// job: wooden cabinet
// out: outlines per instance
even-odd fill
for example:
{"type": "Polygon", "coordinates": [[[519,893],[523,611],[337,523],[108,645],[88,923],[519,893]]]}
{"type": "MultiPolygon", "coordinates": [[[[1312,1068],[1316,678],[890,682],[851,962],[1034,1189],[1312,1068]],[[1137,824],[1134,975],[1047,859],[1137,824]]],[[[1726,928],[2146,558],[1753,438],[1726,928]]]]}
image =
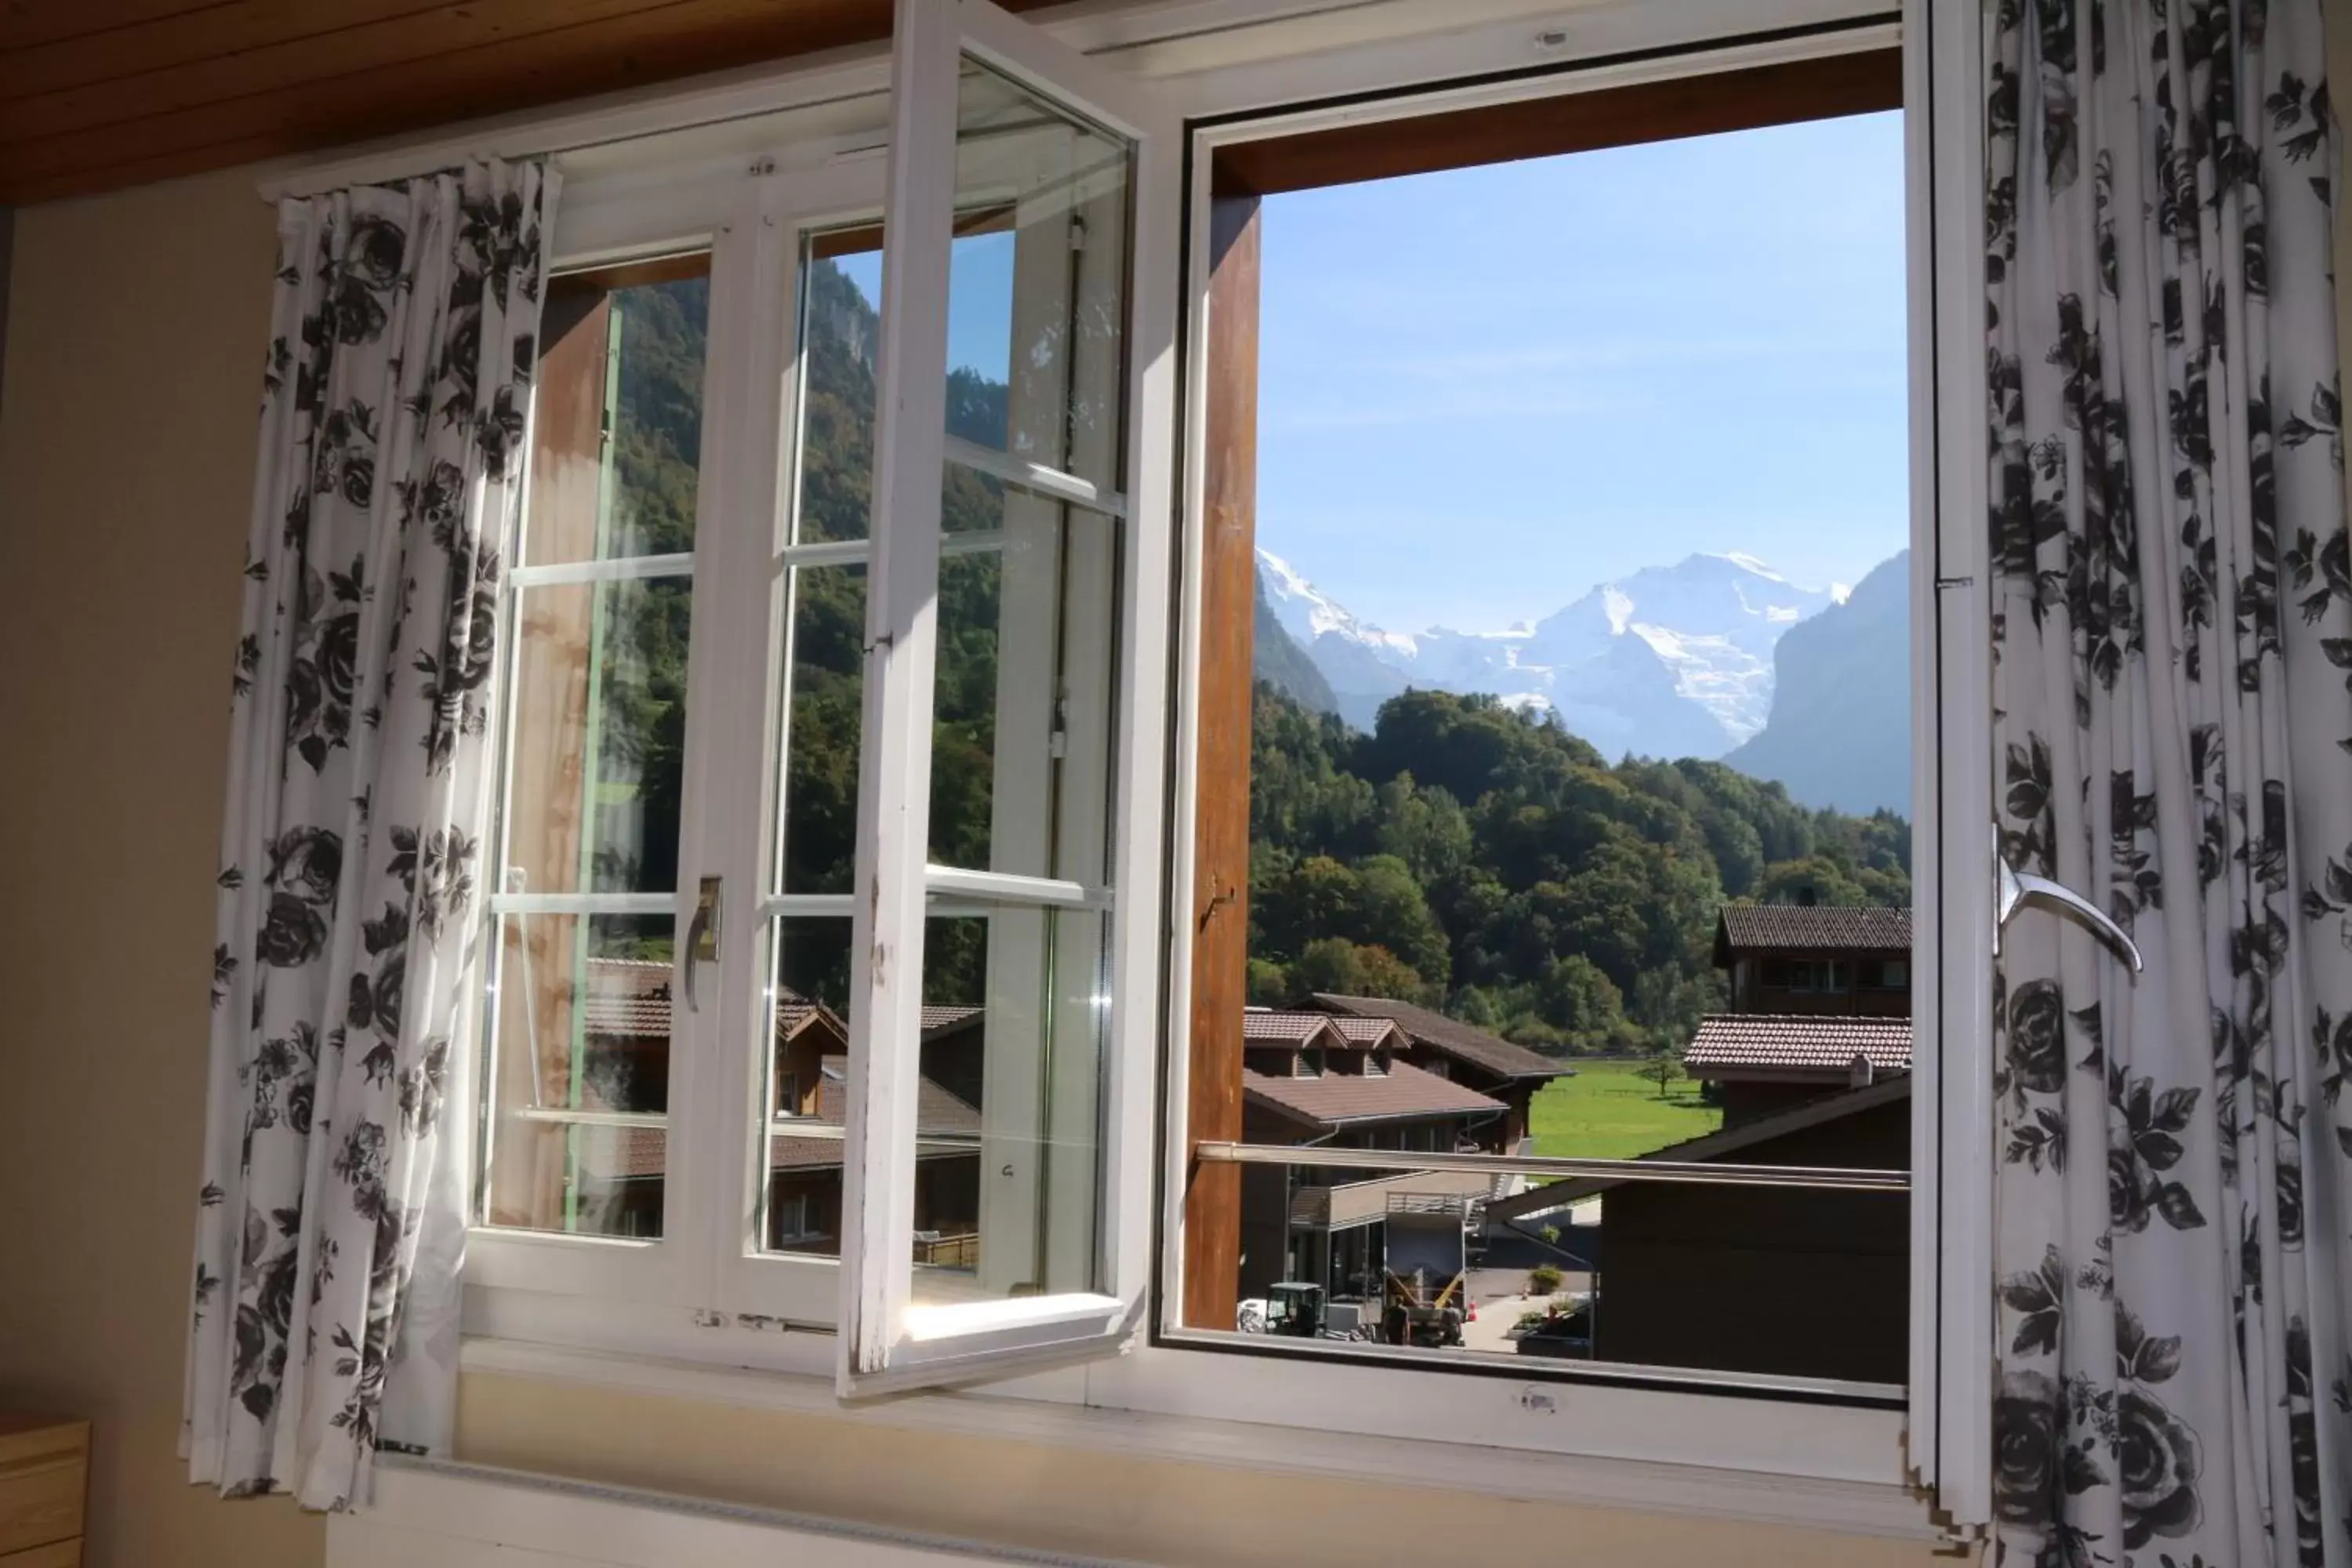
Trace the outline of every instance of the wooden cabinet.
{"type": "Polygon", "coordinates": [[[79,1568],[87,1483],[89,1427],[86,1421],[0,1411],[0,1568],[79,1568]]]}

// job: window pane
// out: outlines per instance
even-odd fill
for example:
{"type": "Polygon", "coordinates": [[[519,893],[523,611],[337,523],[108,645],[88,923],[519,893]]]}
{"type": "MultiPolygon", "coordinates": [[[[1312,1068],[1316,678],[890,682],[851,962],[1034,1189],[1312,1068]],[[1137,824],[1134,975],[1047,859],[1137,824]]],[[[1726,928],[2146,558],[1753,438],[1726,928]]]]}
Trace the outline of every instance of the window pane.
{"type": "Polygon", "coordinates": [[[768,1250],[837,1257],[840,1240],[848,1020],[845,1005],[851,927],[847,918],[784,918],[771,921],[771,959],[775,978],[769,995],[769,1092],[761,1110],[769,1162],[759,1234],[768,1250]]]}
{"type": "Polygon", "coordinates": [[[1123,140],[1085,125],[984,66],[967,59],[959,83],[958,221],[950,282],[954,300],[949,343],[948,433],[1087,479],[1107,489],[1118,489],[1130,146],[1123,140]]]}
{"type": "Polygon", "coordinates": [[[926,968],[915,1152],[914,1299],[918,1303],[1084,1291],[1097,1284],[1097,1210],[1101,1179],[1099,1100],[1108,1008],[1103,994],[1105,917],[1097,912],[998,908],[985,914],[934,918],[926,922],[926,968]]]}
{"type": "Polygon", "coordinates": [[[692,591],[688,578],[675,577],[550,585],[520,590],[513,625],[520,645],[510,709],[505,892],[667,891],[675,888],[686,717],[685,684],[692,591]]]}
{"type": "Polygon", "coordinates": [[[483,1213],[489,1225],[588,1235],[652,1237],[661,1234],[670,1042],[673,923],[668,916],[538,914],[496,916],[497,973],[488,1003],[487,1058],[492,1116],[483,1213]]]}
{"type": "Polygon", "coordinates": [[[876,401],[874,354],[878,338],[879,267],[878,228],[812,236],[804,247],[801,302],[801,417],[793,543],[862,539],[868,533],[876,401]]]}
{"type": "Polygon", "coordinates": [[[562,277],[551,280],[542,317],[543,353],[534,416],[530,505],[522,559],[530,566],[689,552],[693,548],[705,363],[709,258],[708,254],[562,277]]]}
{"type": "MultiPolygon", "coordinates": [[[[804,247],[801,309],[802,419],[793,543],[864,539],[869,531],[882,252],[877,225],[812,235],[804,247]]],[[[1007,449],[1013,247],[1009,208],[982,205],[965,219],[950,250],[949,434],[999,451],[1007,449]]],[[[964,493],[974,486],[998,487],[997,479],[950,470],[944,528],[997,527],[995,501],[964,493]]],[[[1042,341],[1030,345],[1043,359],[1039,374],[1056,375],[1057,342],[1042,341]]]]}
{"type": "Polygon", "coordinates": [[[788,626],[784,669],[779,890],[790,893],[846,893],[853,884],[861,728],[866,574],[864,565],[796,567],[788,573],[788,626]]]}

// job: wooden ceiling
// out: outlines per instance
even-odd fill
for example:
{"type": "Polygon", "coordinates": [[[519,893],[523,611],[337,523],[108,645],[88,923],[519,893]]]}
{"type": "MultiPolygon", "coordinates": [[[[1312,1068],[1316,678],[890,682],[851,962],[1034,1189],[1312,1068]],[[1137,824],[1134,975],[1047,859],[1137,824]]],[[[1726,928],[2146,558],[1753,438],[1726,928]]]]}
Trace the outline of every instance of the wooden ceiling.
{"type": "MultiPolygon", "coordinates": [[[[27,204],[278,157],[881,37],[889,32],[890,0],[0,0],[0,203],[27,204]]],[[[999,0],[1019,10],[1040,0],[999,0]]]]}

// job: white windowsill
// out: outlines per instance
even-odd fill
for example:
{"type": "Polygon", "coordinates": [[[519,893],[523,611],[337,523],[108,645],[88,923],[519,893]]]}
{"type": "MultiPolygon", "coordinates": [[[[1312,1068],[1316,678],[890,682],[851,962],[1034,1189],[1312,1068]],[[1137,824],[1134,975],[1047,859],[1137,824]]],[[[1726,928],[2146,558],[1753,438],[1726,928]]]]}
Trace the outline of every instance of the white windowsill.
{"type": "MultiPolygon", "coordinates": [[[[463,1370],[730,1406],[1083,1448],[1133,1457],[1345,1480],[1411,1486],[1525,1500],[1683,1515],[1890,1538],[1950,1542],[1918,1495],[1895,1483],[1534,1450],[1465,1441],[1420,1440],[1076,1402],[1069,1375],[1038,1380],[1037,1398],[956,1391],[854,1405],[836,1399],[830,1374],[831,1336],[788,1334],[809,1363],[805,1372],[752,1369],[502,1339],[469,1338],[463,1346],[463,1370]]],[[[1182,1360],[1197,1373],[1222,1357],[1145,1347],[1125,1362],[1182,1360]]],[[[1883,1412],[1839,1411],[1874,1429],[1893,1417],[1883,1412]]]]}

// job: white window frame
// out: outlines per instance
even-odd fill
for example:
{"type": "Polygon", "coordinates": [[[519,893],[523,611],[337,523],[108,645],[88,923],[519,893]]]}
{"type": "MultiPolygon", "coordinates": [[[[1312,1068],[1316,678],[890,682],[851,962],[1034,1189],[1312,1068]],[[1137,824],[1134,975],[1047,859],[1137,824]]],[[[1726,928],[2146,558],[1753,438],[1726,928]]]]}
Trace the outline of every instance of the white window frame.
{"type": "MultiPolygon", "coordinates": [[[[1181,1346],[1166,1331],[1121,1359],[997,1385],[1006,1398],[1288,1426],[1308,1410],[1321,1431],[1412,1440],[1418,1450],[1517,1449],[1874,1486],[1933,1485],[1941,1512],[1964,1528],[1990,1515],[1990,1176],[1981,1160],[1944,1168],[1941,1150],[1990,1145],[1990,943],[1939,944],[1943,929],[1990,930],[1990,789],[1984,608],[1978,206],[1980,180],[1977,13],[1958,0],[1904,0],[1911,235],[1915,561],[1915,676],[1943,697],[1915,705],[1916,994],[1936,1000],[1915,1022],[1914,1310],[1912,1372],[1904,1405],[1865,1408],[1740,1396],[1659,1376],[1538,1381],[1181,1346]]],[[[1801,29],[1870,17],[1870,0],[1694,0],[1672,17],[1633,4],[1578,13],[1568,28],[1531,27],[1513,0],[1488,24],[1418,25],[1363,15],[1315,18],[1330,47],[1270,59],[1181,24],[1279,10],[1282,0],[1143,0],[1133,15],[1078,6],[1055,31],[1161,85],[1186,114],[1208,117],[1580,60],[1578,86],[1596,88],[1822,51],[1801,29]],[[1774,31],[1696,57],[1668,50],[1774,31]]],[[[777,1331],[825,1323],[832,1264],[745,1256],[722,1202],[653,1245],[477,1232],[468,1266],[468,1331],[822,1375],[835,1363],[829,1335],[777,1331]]],[[[825,212],[842,221],[873,212],[870,140],[787,149],[747,178],[740,154],[707,172],[574,185],[559,217],[556,252],[568,264],[710,239],[715,250],[745,245],[742,228],[768,230],[766,276],[788,278],[799,254],[793,225],[825,212]]],[[[518,131],[329,164],[267,188],[271,195],[430,166],[457,151],[516,154],[874,92],[889,68],[873,53],[542,120],[518,131]]],[[[674,1036],[672,1145],[685,1152],[718,1102],[765,1089],[700,1067],[725,1054],[674,1036]]],[[[744,1024],[725,1049],[740,1057],[759,1002],[747,885],[735,887],[720,947],[719,1007],[699,1017],[744,1024]]],[[[791,429],[790,379],[764,377],[741,343],[713,337],[709,377],[745,384],[741,428],[791,429]]],[[[709,462],[716,408],[707,408],[702,509],[785,482],[774,461],[709,462]]],[[[1173,863],[1189,864],[1190,713],[1179,710],[1173,863]]],[[[705,851],[682,842],[677,920],[684,932],[705,851]]],[[[1178,952],[1160,1014],[1183,1017],[1188,968],[1178,952]]],[[[1162,1214],[1162,1301],[1181,1258],[1177,1233],[1162,1214]]],[[[1180,545],[1188,596],[1196,582],[1198,528],[1187,526],[1180,545]]],[[[704,659],[700,587],[719,567],[698,559],[695,675],[704,659]]],[[[1181,1151],[1166,1141],[1162,1192],[1181,1191],[1181,1151]]],[[[1165,1125],[1182,1126],[1182,1077],[1166,1085],[1165,1125]]],[[[1180,608],[1186,668],[1198,651],[1190,597],[1180,608]]],[[[670,1181],[670,1221],[677,1221],[691,1152],[670,1181]]],[[[1393,110],[1376,103],[1318,111],[1344,120],[1393,110]]],[[[1186,448],[1185,492],[1198,496],[1198,450],[1186,448]]],[[[1205,277],[1196,226],[1191,279],[1205,277]]],[[[697,553],[719,544],[718,531],[702,527],[697,553]]],[[[1195,198],[1206,185],[1195,132],[1195,198]]],[[[789,310],[788,289],[767,294],[770,308],[789,310]]]]}

